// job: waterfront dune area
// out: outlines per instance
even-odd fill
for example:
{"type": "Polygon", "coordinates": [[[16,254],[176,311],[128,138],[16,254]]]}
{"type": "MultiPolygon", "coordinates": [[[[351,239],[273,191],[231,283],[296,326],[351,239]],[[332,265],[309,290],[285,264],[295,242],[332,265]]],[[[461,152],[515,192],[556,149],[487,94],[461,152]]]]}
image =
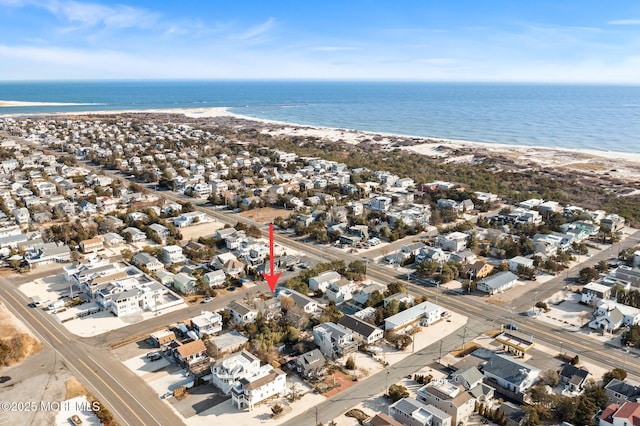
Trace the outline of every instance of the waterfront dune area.
{"type": "Polygon", "coordinates": [[[633,195],[640,187],[633,187],[640,184],[640,153],[555,148],[444,139],[435,137],[422,137],[399,135],[288,123],[255,118],[229,112],[226,107],[207,107],[205,108],[183,108],[136,110],[70,112],[62,113],[46,113],[46,115],[72,115],[76,117],[84,116],[134,114],[140,118],[159,119],[166,115],[180,115],[185,117],[185,122],[191,122],[230,125],[236,127],[250,127],[260,132],[276,137],[307,137],[339,143],[354,144],[375,144],[386,150],[397,149],[409,150],[433,158],[441,158],[443,162],[474,163],[485,157],[501,157],[511,161],[523,170],[544,169],[560,172],[572,172],[599,177],[609,180],[618,180],[630,184],[632,192],[625,195],[633,195]]]}

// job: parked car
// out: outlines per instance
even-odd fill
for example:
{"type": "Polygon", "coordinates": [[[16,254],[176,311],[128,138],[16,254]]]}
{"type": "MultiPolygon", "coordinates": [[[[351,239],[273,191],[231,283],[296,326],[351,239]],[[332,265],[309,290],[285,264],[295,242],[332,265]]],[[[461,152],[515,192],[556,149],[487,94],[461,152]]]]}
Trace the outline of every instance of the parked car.
{"type": "Polygon", "coordinates": [[[207,297],[205,298],[200,302],[203,303],[208,303],[213,301],[213,298],[211,297],[207,297]]]}

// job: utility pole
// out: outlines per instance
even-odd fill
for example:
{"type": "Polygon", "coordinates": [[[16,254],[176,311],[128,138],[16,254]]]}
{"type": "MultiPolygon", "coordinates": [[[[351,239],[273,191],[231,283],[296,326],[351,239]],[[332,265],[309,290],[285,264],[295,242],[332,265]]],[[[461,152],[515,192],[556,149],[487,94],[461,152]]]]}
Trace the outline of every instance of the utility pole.
{"type": "Polygon", "coordinates": [[[463,337],[462,346],[462,350],[463,352],[465,348],[466,334],[467,327],[465,326],[463,330],[463,337]]]}
{"type": "Polygon", "coordinates": [[[442,340],[440,340],[439,351],[439,355],[438,360],[439,364],[441,362],[442,352],[442,340]]]}
{"type": "Polygon", "coordinates": [[[389,393],[388,380],[390,373],[388,369],[386,373],[385,386],[385,393],[388,397],[389,393]]]}

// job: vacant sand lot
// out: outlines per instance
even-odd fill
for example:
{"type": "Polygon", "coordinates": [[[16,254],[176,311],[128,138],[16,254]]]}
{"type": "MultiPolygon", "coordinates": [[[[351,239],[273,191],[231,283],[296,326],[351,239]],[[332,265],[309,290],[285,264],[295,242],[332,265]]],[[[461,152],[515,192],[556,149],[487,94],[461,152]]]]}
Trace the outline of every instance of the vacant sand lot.
{"type": "Polygon", "coordinates": [[[238,214],[245,218],[261,223],[266,223],[273,222],[274,219],[279,216],[286,218],[294,212],[291,210],[278,209],[269,207],[260,208],[251,210],[244,212],[238,214]]]}

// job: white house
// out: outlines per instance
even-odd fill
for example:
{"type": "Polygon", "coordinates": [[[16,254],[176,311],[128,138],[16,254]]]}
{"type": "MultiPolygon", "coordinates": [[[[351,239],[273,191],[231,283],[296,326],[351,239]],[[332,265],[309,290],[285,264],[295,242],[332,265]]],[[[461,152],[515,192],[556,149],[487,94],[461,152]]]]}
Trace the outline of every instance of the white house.
{"type": "Polygon", "coordinates": [[[224,287],[226,282],[226,276],[223,270],[217,270],[204,274],[204,280],[206,284],[213,288],[217,288],[224,287]]]}
{"type": "Polygon", "coordinates": [[[534,263],[533,259],[528,258],[521,256],[516,256],[508,260],[509,270],[517,274],[519,268],[534,268],[534,263]]]}
{"type": "Polygon", "coordinates": [[[257,317],[258,312],[242,302],[233,300],[235,301],[230,302],[226,309],[226,310],[230,312],[233,322],[243,324],[250,322],[254,322],[257,317]]]}
{"type": "Polygon", "coordinates": [[[341,275],[334,271],[328,271],[316,276],[309,279],[309,286],[310,290],[315,291],[319,291],[326,292],[330,284],[338,282],[342,278],[341,275]]]}
{"type": "Polygon", "coordinates": [[[516,360],[513,357],[501,354],[496,354],[486,361],[483,367],[483,372],[485,379],[517,395],[523,396],[527,389],[531,387],[537,380],[540,373],[540,370],[525,363],[516,360]]]}
{"type": "Polygon", "coordinates": [[[326,322],[313,327],[314,342],[319,348],[325,357],[332,359],[339,358],[347,354],[357,351],[357,344],[354,339],[352,331],[342,326],[330,322],[326,322]]]}
{"type": "Polygon", "coordinates": [[[352,299],[352,293],[356,290],[355,285],[352,281],[342,278],[339,281],[331,283],[328,287],[326,291],[326,295],[328,300],[338,304],[352,299]]]}
{"type": "Polygon", "coordinates": [[[426,301],[405,310],[385,319],[385,331],[400,331],[419,322],[422,325],[429,325],[441,319],[442,313],[442,308],[438,305],[426,301]]]}
{"type": "Polygon", "coordinates": [[[231,354],[211,364],[212,384],[220,389],[226,396],[230,393],[232,388],[238,385],[239,380],[245,377],[251,377],[257,374],[260,369],[260,360],[248,351],[244,350],[240,352],[231,354]]]}
{"type": "Polygon", "coordinates": [[[509,271],[504,271],[488,277],[482,280],[477,283],[477,290],[485,292],[491,295],[503,292],[507,290],[515,285],[517,281],[517,276],[509,271]]]}
{"type": "Polygon", "coordinates": [[[455,231],[446,235],[438,236],[435,238],[436,246],[449,251],[454,252],[458,252],[466,249],[467,243],[468,235],[464,233],[455,231]]]}
{"type": "Polygon", "coordinates": [[[206,311],[202,311],[200,315],[197,316],[190,319],[193,330],[197,333],[198,337],[203,338],[205,334],[210,335],[216,334],[222,330],[223,324],[222,316],[215,312],[206,311]]]}
{"type": "Polygon", "coordinates": [[[170,245],[162,248],[162,259],[165,264],[169,264],[182,263],[186,261],[186,257],[183,254],[182,248],[176,245],[170,245]]]}
{"type": "Polygon", "coordinates": [[[252,410],[254,406],[268,398],[275,396],[283,396],[286,391],[286,375],[281,369],[271,369],[268,373],[260,376],[253,376],[249,378],[242,378],[237,385],[232,388],[232,403],[240,409],[246,408],[252,410]]]}
{"type": "Polygon", "coordinates": [[[384,334],[383,330],[352,315],[344,315],[339,319],[338,324],[352,331],[355,339],[366,344],[372,344],[382,339],[384,334]]]}
{"type": "Polygon", "coordinates": [[[318,309],[318,305],[317,301],[292,289],[284,289],[278,293],[278,297],[282,302],[282,298],[290,298],[294,304],[302,309],[306,313],[311,314],[315,313],[318,309]]]}
{"type": "Polygon", "coordinates": [[[207,221],[207,218],[205,213],[198,211],[194,211],[192,212],[184,213],[174,219],[175,226],[180,227],[185,227],[193,225],[199,223],[203,223],[207,221]]]}

